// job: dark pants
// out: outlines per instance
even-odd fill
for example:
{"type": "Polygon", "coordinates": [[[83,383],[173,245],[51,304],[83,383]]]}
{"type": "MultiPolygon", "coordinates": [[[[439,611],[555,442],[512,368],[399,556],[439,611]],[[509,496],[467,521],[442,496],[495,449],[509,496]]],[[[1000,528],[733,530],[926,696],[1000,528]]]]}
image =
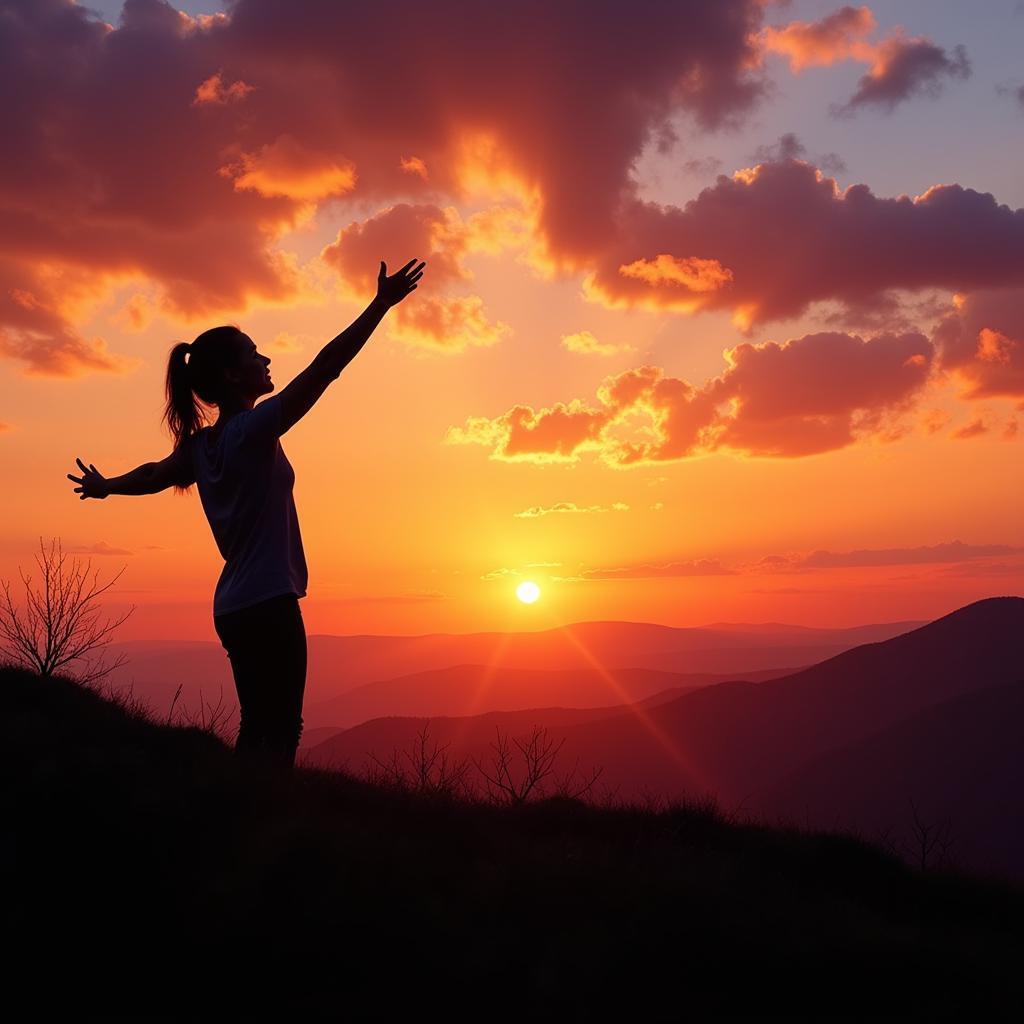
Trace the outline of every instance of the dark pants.
{"type": "Polygon", "coordinates": [[[272,598],[243,609],[214,617],[215,629],[230,660],[240,706],[240,724],[235,749],[236,754],[288,769],[293,766],[303,726],[301,715],[307,665],[306,637],[298,597],[293,593],[272,598]]]}

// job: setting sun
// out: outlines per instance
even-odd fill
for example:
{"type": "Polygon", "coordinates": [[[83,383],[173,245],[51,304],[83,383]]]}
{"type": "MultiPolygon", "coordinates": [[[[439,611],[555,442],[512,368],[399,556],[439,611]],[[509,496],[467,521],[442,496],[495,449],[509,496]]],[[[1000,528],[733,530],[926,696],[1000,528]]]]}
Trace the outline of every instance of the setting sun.
{"type": "Polygon", "coordinates": [[[538,600],[540,593],[540,588],[534,583],[530,581],[525,581],[517,587],[516,594],[520,601],[524,603],[531,604],[538,600]]]}

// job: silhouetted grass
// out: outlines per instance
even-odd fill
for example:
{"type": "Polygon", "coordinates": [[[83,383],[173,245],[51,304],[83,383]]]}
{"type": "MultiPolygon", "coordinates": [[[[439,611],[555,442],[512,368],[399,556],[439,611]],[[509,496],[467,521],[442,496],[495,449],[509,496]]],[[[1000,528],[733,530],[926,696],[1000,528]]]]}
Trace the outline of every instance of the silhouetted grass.
{"type": "Polygon", "coordinates": [[[1021,889],[952,873],[924,874],[851,837],[727,822],[711,805],[679,803],[659,810],[626,804],[602,809],[563,797],[506,808],[420,795],[321,769],[297,769],[291,781],[239,764],[220,739],[194,728],[171,728],[65,680],[4,668],[0,672],[5,837],[2,846],[9,1002],[24,994],[36,1008],[131,1014],[309,1013],[368,1016],[426,1012],[501,1019],[522,1013],[578,1019],[619,1012],[637,1019],[679,1019],[693,1013],[944,1014],[1006,1014],[1022,1000],[1016,975],[1022,950],[1021,889]]]}

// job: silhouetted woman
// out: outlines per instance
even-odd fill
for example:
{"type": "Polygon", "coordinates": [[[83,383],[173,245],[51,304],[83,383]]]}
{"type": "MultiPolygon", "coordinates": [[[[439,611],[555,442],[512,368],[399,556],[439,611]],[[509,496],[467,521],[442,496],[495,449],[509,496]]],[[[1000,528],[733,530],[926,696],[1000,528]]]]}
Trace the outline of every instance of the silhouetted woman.
{"type": "Polygon", "coordinates": [[[145,464],[123,476],[108,479],[76,458],[82,477],[69,475],[82,499],[157,493],[170,487],[183,494],[196,482],[202,505],[225,563],[216,587],[213,604],[215,630],[231,662],[240,708],[240,724],[235,750],[289,770],[293,765],[303,726],[301,714],[307,663],[306,635],[298,600],[306,594],[307,570],[293,496],[294,473],[278,438],[307,413],[364,345],[387,311],[415,289],[426,265],[413,260],[389,277],[381,260],[377,294],[364,312],[344,331],[326,345],[283,391],[256,405],[256,399],[275,390],[268,369],[270,361],[238,327],[221,326],[203,332],[191,343],[178,343],[170,352],[166,381],[167,403],[164,417],[174,440],[174,451],[161,462],[145,464]],[[216,422],[207,426],[207,412],[201,403],[219,410],[216,422]]]}

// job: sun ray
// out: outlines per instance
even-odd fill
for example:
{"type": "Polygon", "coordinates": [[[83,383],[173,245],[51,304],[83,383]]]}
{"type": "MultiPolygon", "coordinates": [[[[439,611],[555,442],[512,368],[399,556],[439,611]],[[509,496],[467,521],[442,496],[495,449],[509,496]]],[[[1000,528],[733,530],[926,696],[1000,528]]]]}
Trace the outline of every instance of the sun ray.
{"type": "Polygon", "coordinates": [[[673,740],[670,735],[653,720],[646,709],[637,705],[627,691],[605,667],[570,630],[568,626],[564,626],[559,629],[606,682],[628,711],[634,715],[655,741],[668,755],[672,761],[684,771],[688,777],[695,779],[701,787],[708,788],[708,782],[702,773],[685,754],[673,740]]]}

